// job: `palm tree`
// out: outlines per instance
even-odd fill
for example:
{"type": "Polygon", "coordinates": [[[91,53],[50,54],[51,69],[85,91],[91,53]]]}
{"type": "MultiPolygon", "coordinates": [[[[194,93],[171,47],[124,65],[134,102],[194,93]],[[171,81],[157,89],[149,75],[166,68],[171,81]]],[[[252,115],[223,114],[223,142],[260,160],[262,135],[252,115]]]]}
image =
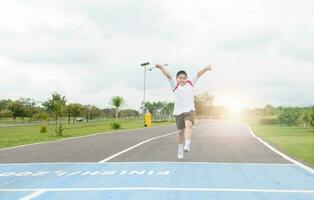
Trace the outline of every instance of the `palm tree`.
{"type": "Polygon", "coordinates": [[[115,121],[117,121],[119,109],[121,107],[125,104],[125,101],[123,97],[119,96],[115,96],[111,98],[109,102],[109,106],[110,105],[114,107],[116,112],[115,113],[115,121]]]}
{"type": "Polygon", "coordinates": [[[153,103],[152,103],[148,101],[147,101],[144,103],[142,102],[141,110],[142,108],[144,111],[143,115],[144,113],[144,116],[147,111],[149,111],[153,116],[154,114],[154,108],[153,103]]]}

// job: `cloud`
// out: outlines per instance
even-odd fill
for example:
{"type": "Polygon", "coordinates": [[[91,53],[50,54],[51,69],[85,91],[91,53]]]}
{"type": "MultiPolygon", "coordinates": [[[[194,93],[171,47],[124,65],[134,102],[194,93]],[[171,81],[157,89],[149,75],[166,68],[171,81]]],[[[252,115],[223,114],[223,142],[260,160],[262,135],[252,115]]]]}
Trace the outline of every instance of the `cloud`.
{"type": "Polygon", "coordinates": [[[259,51],[262,49],[268,48],[277,38],[281,36],[275,32],[264,32],[266,33],[258,32],[247,34],[243,34],[241,37],[228,39],[224,41],[217,45],[221,50],[240,51],[250,51],[254,50],[255,51],[259,51]]]}
{"type": "MultiPolygon", "coordinates": [[[[1,98],[16,98],[21,96],[45,99],[54,91],[59,91],[65,94],[70,101],[106,106],[104,102],[113,95],[122,94],[126,96],[129,106],[138,108],[142,98],[143,80],[143,70],[139,64],[148,60],[153,68],[155,63],[169,63],[168,70],[174,75],[178,70],[185,69],[191,77],[202,67],[209,63],[213,65],[213,70],[200,79],[196,87],[196,93],[207,91],[216,96],[216,102],[220,104],[229,100],[234,95],[253,106],[270,103],[302,105],[314,101],[314,97],[307,92],[313,90],[314,35],[313,12],[314,2],[301,0],[297,4],[293,1],[256,1],[242,0],[237,2],[225,0],[217,2],[176,0],[128,1],[124,0],[116,1],[72,1],[43,1],[33,0],[28,2],[8,1],[0,9],[0,68],[2,77],[0,81],[1,98]]],[[[168,82],[158,70],[147,71],[147,98],[154,100],[172,100],[168,82]]]]}

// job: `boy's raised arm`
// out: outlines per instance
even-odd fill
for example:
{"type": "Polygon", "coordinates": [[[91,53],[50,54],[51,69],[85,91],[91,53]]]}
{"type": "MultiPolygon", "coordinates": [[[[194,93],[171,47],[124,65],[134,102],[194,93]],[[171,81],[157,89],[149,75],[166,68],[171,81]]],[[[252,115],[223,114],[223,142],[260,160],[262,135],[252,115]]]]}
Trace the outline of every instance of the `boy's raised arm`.
{"type": "Polygon", "coordinates": [[[201,76],[207,71],[211,70],[211,65],[208,65],[206,66],[197,72],[197,77],[199,78],[201,76]]]}
{"type": "Polygon", "coordinates": [[[172,80],[172,76],[170,74],[162,65],[158,64],[156,64],[156,68],[160,69],[163,74],[170,80],[172,80]]]}

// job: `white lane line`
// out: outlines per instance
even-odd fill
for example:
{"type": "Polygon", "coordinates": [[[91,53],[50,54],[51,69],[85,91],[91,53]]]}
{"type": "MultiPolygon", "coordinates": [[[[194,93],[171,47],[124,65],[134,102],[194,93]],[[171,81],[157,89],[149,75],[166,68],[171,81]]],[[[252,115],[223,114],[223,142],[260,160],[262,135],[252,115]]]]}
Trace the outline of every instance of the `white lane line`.
{"type": "Polygon", "coordinates": [[[126,153],[126,152],[131,150],[139,146],[141,146],[141,145],[151,141],[154,140],[164,137],[172,135],[178,133],[176,132],[178,131],[166,134],[156,137],[149,139],[135,145],[128,148],[113,155],[108,157],[103,160],[98,162],[99,163],[104,163],[116,157],[121,155],[122,154],[126,153]]]}
{"type": "Polygon", "coordinates": [[[21,200],[30,200],[44,193],[45,192],[47,191],[44,190],[38,190],[34,192],[29,195],[26,196],[20,199],[21,200]]]}
{"type": "Polygon", "coordinates": [[[36,191],[37,196],[42,193],[45,192],[60,192],[81,191],[140,191],[194,191],[200,192],[198,191],[211,192],[250,192],[271,193],[309,193],[314,194],[314,190],[299,190],[277,189],[263,189],[241,188],[186,188],[166,187],[107,187],[103,188],[53,188],[31,189],[0,189],[0,192],[19,192],[32,191],[36,191]]]}
{"type": "MultiPolygon", "coordinates": [[[[151,138],[139,143],[128,148],[124,150],[112,155],[108,157],[103,160],[102,160],[97,163],[104,163],[109,161],[110,160],[111,160],[116,157],[120,156],[120,155],[125,153],[144,144],[149,142],[153,140],[159,139],[165,137],[176,134],[178,132],[176,131],[171,133],[170,133],[155,137],[151,138]]],[[[194,127],[194,129],[197,128],[202,127],[201,124],[200,126],[194,127]]]]}
{"type": "Polygon", "coordinates": [[[276,153],[285,159],[306,170],[310,172],[310,173],[314,173],[314,169],[311,168],[295,160],[288,156],[276,149],[272,146],[257,136],[255,134],[248,125],[243,123],[248,129],[252,136],[255,138],[267,147],[272,151],[276,153]]]}

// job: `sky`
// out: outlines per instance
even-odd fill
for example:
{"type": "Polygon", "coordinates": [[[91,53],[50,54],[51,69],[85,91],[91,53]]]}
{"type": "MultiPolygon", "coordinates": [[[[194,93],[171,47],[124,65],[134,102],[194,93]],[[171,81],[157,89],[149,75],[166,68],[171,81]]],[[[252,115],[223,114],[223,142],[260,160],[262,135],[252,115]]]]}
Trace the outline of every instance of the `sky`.
{"type": "MultiPolygon", "coordinates": [[[[268,104],[276,106],[301,106],[314,105],[314,0],[240,0],[198,1],[176,0],[169,1],[165,0],[61,0],[31,0],[25,1],[1,0],[0,13],[0,99],[16,99],[20,97],[27,97],[44,102],[54,91],[66,96],[68,102],[97,105],[102,108],[108,107],[108,101],[112,96],[119,95],[125,98],[127,108],[139,109],[143,96],[143,68],[139,65],[144,62],[150,62],[152,68],[157,63],[168,64],[167,68],[174,77],[178,70],[186,70],[190,79],[203,67],[210,64],[213,69],[201,77],[195,86],[195,95],[207,92],[214,97],[215,105],[246,107],[262,107],[268,104]]],[[[146,101],[173,101],[174,97],[166,78],[156,69],[147,72],[146,93],[146,101]]]]}

